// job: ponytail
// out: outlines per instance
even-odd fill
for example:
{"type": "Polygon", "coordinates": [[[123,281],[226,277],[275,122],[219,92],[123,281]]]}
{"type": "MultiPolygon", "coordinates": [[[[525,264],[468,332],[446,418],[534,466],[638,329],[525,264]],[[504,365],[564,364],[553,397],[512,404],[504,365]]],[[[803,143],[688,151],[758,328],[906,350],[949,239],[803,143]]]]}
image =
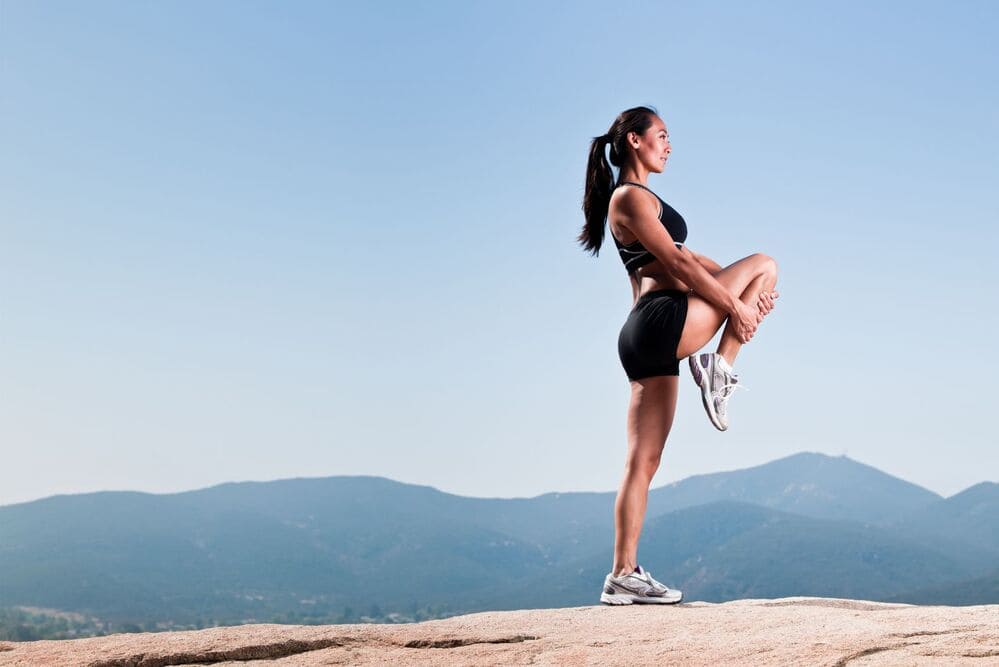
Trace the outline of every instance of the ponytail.
{"type": "Polygon", "coordinates": [[[591,142],[586,174],[583,208],[585,223],[577,239],[584,249],[594,256],[598,255],[603,241],[610,199],[614,189],[614,177],[611,166],[622,167],[621,157],[624,153],[624,142],[628,133],[633,132],[642,135],[652,125],[652,117],[658,115],[655,110],[647,107],[636,107],[622,112],[615,120],[607,134],[593,138],[591,142]],[[610,164],[605,154],[605,147],[610,144],[610,164]]]}

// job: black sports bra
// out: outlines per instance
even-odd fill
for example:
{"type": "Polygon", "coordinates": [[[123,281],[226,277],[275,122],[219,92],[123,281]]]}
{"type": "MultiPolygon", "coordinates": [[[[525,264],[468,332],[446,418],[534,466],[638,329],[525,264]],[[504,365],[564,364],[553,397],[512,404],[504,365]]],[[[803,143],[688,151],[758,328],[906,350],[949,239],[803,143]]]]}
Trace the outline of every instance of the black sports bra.
{"type": "MultiPolygon", "coordinates": [[[[682,216],[651,190],[642,184],[633,182],[621,182],[615,187],[620,187],[624,185],[634,185],[646,190],[655,196],[660,204],[659,219],[679,249],[687,239],[687,226],[682,216]]],[[[637,240],[627,245],[621,244],[611,231],[612,237],[618,249],[621,258],[628,273],[632,273],[640,267],[655,261],[656,257],[637,240]]]]}

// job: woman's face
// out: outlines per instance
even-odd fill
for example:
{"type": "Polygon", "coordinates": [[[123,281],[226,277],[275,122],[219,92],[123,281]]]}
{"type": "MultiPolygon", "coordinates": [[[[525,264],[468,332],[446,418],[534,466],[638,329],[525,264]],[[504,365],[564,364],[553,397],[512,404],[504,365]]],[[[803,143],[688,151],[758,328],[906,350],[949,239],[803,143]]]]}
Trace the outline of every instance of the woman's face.
{"type": "Polygon", "coordinates": [[[642,136],[634,133],[629,133],[629,144],[635,149],[636,159],[651,172],[662,173],[671,152],[671,147],[667,130],[662,120],[656,116],[653,120],[652,124],[642,136]]]}

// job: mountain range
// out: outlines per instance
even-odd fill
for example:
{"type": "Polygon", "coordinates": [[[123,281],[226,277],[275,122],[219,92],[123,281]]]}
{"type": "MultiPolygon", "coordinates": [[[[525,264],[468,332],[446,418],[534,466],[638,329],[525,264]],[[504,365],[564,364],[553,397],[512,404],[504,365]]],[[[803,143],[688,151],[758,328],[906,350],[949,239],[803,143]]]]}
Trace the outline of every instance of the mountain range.
{"type": "MultiPolygon", "coordinates": [[[[573,606],[596,603],[603,577],[612,565],[614,493],[550,493],[532,498],[494,499],[464,497],[377,477],[336,477],[233,483],[177,494],[110,492],[57,496],[0,508],[0,608],[38,608],[86,615],[112,627],[167,629],[250,622],[356,622],[360,620],[416,620],[484,610],[573,606]]],[[[845,457],[801,453],[751,468],[691,477],[650,491],[638,560],[664,582],[684,591],[686,600],[724,601],[738,598],[810,595],[935,604],[999,604],[999,484],[984,482],[948,498],[845,457]]]]}

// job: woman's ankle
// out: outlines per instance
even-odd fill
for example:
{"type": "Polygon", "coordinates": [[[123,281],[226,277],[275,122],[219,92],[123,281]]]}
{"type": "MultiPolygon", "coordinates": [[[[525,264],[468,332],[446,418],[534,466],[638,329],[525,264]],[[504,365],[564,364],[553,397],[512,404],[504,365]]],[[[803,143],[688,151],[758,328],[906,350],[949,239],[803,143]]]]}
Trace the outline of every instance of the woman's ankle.
{"type": "Polygon", "coordinates": [[[633,572],[637,569],[637,565],[633,564],[627,565],[615,566],[612,570],[613,576],[618,577],[625,576],[633,572]]]}

